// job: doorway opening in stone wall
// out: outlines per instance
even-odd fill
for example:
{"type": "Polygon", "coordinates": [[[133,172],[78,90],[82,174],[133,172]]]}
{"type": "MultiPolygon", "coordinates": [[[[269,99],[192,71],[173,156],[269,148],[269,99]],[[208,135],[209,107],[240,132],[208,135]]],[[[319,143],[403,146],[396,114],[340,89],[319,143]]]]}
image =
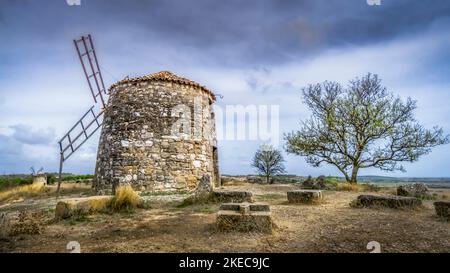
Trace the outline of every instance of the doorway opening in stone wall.
{"type": "Polygon", "coordinates": [[[214,146],[213,149],[213,162],[214,180],[214,184],[216,187],[220,187],[221,186],[220,179],[219,169],[218,158],[218,148],[214,146]]]}

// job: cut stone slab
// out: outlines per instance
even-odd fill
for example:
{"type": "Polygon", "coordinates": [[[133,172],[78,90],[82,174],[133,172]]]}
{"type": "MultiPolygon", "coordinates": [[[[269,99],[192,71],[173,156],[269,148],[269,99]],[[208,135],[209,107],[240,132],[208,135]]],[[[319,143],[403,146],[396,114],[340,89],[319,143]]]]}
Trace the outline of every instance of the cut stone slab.
{"type": "Polygon", "coordinates": [[[434,205],[436,213],[439,217],[444,218],[448,220],[450,220],[450,202],[438,201],[439,202],[434,202],[434,205]]]}
{"type": "Polygon", "coordinates": [[[217,201],[225,203],[240,203],[247,202],[251,203],[253,202],[252,193],[247,191],[214,191],[213,194],[213,198],[217,201]]]}
{"type": "Polygon", "coordinates": [[[239,203],[241,204],[235,203],[225,203],[220,205],[220,210],[240,211],[242,207],[249,207],[249,211],[270,211],[270,207],[268,204],[264,203],[239,203]]]}
{"type": "Polygon", "coordinates": [[[217,226],[220,231],[259,232],[268,233],[272,232],[273,224],[271,216],[270,209],[268,204],[260,203],[255,204],[247,203],[235,204],[237,203],[225,203],[220,206],[220,209],[217,215],[217,226]]]}
{"type": "Polygon", "coordinates": [[[93,197],[77,198],[65,199],[58,202],[56,206],[55,213],[55,219],[66,219],[76,215],[84,215],[103,210],[106,208],[107,203],[111,200],[112,196],[91,196],[93,197]]]}
{"type": "Polygon", "coordinates": [[[397,195],[400,196],[419,197],[417,198],[423,197],[427,197],[430,195],[428,191],[429,191],[427,186],[423,183],[412,183],[414,184],[410,184],[400,185],[397,189],[397,195]]]}
{"type": "Polygon", "coordinates": [[[312,203],[319,202],[323,199],[323,195],[321,190],[294,190],[296,191],[291,191],[287,192],[287,198],[289,203],[312,203]]]}
{"type": "Polygon", "coordinates": [[[381,207],[396,208],[394,209],[401,208],[414,208],[422,205],[422,201],[414,197],[390,196],[386,196],[364,195],[359,195],[356,201],[356,206],[361,207],[381,207]]]}

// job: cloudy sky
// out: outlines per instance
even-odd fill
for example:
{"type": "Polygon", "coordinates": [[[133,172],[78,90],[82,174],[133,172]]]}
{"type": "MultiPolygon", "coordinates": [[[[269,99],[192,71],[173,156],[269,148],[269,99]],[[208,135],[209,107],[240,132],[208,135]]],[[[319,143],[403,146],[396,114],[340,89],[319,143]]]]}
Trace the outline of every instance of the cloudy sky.
{"type": "MultiPolygon", "coordinates": [[[[409,96],[418,100],[417,118],[428,127],[439,125],[450,134],[450,1],[381,0],[381,6],[369,6],[365,0],[240,0],[140,0],[81,0],[81,6],[69,6],[65,0],[0,0],[0,119],[0,173],[27,173],[30,166],[43,167],[48,171],[56,171],[58,167],[58,152],[57,141],[93,103],[71,40],[89,33],[93,35],[104,78],[108,85],[127,76],[139,76],[164,70],[168,70],[201,83],[224,97],[218,100],[218,107],[229,105],[280,105],[280,136],[297,128],[300,120],[308,117],[309,113],[301,101],[300,90],[307,84],[331,80],[346,84],[350,79],[371,72],[379,75],[388,89],[404,98],[409,96]]],[[[404,165],[409,172],[389,174],[372,169],[364,170],[362,174],[412,176],[450,177],[450,145],[439,147],[416,163],[404,165]]],[[[260,141],[221,140],[219,144],[222,173],[230,174],[253,173],[248,163],[260,141]]],[[[98,133],[67,163],[65,171],[77,173],[93,173],[98,139],[98,133]]],[[[339,175],[333,167],[311,168],[302,158],[286,155],[288,173],[305,175],[339,175]]]]}

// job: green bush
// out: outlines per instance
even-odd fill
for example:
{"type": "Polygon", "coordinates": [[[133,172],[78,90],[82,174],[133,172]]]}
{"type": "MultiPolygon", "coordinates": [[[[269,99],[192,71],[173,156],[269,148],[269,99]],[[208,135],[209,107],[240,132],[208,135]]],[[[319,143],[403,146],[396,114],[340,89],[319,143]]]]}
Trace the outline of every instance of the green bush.
{"type": "Polygon", "coordinates": [[[1,190],[13,187],[25,185],[33,183],[32,182],[32,177],[30,176],[22,176],[24,177],[18,176],[2,176],[4,177],[0,177],[0,190],[1,190]]]}

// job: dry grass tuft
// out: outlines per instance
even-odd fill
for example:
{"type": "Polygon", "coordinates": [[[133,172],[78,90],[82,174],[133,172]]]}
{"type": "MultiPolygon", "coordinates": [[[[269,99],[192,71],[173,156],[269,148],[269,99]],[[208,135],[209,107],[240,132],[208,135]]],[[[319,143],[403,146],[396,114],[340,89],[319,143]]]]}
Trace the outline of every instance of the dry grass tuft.
{"type": "Polygon", "coordinates": [[[121,186],[116,189],[116,193],[109,203],[109,207],[114,211],[127,210],[133,210],[138,207],[141,201],[141,199],[138,193],[134,191],[132,187],[129,185],[125,186],[121,186]]]}
{"type": "Polygon", "coordinates": [[[362,191],[362,189],[361,185],[349,183],[338,183],[336,186],[336,190],[341,191],[362,191]]]}
{"type": "Polygon", "coordinates": [[[89,201],[89,206],[92,211],[105,212],[112,201],[112,199],[93,199],[89,201]]]}
{"type": "Polygon", "coordinates": [[[337,191],[359,192],[368,191],[374,192],[378,192],[380,189],[378,186],[370,184],[356,184],[345,182],[343,183],[337,183],[335,189],[337,191]]]}
{"type": "Polygon", "coordinates": [[[29,184],[31,185],[27,185],[21,186],[6,190],[7,191],[0,192],[0,202],[21,198],[28,198],[37,196],[43,193],[45,193],[49,191],[50,190],[43,185],[41,184],[29,184]]]}

